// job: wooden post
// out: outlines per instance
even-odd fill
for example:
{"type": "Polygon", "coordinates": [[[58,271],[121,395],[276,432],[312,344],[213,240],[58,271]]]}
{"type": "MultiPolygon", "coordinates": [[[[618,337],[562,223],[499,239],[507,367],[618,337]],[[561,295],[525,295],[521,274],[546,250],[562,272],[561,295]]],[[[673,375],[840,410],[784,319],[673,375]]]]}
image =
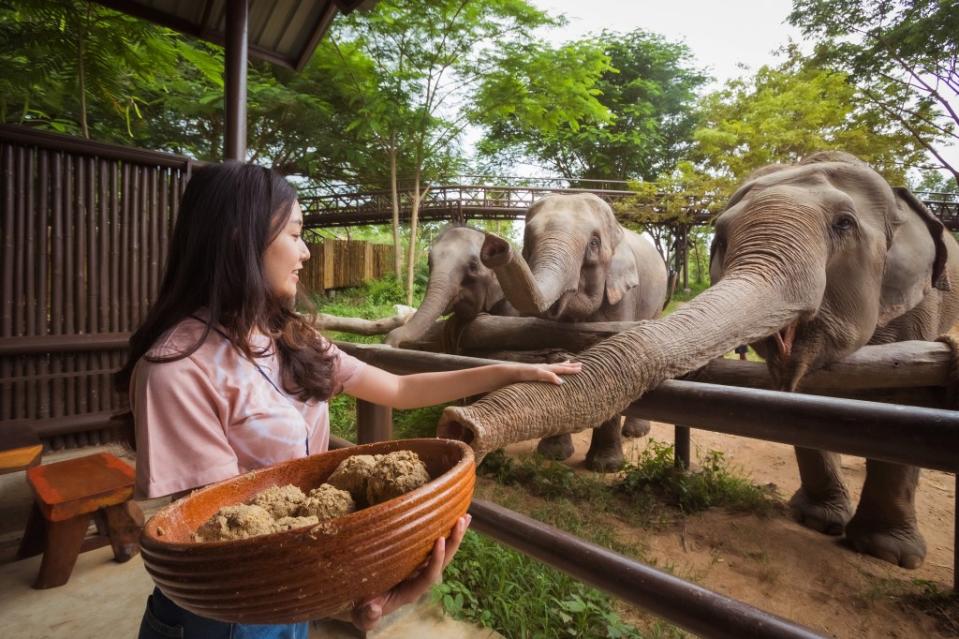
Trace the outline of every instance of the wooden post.
{"type": "Polygon", "coordinates": [[[674,444],[674,463],[676,467],[686,470],[690,469],[690,428],[686,426],[675,425],[674,444]]]}
{"type": "Polygon", "coordinates": [[[225,70],[225,113],[226,133],[223,159],[245,161],[247,145],[247,75],[248,53],[248,21],[249,13],[248,0],[228,0],[226,7],[225,70]]]}
{"type": "Polygon", "coordinates": [[[392,439],[392,408],[370,403],[357,399],[357,440],[359,444],[370,443],[380,441],[386,441],[392,439]]]}

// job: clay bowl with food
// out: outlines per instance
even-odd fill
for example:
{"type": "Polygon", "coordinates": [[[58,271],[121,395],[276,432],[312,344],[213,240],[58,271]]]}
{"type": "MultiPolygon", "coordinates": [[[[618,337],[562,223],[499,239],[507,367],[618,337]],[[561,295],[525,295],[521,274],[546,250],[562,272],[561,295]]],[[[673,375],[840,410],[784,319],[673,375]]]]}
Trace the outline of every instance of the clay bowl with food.
{"type": "Polygon", "coordinates": [[[466,513],[472,497],[475,480],[475,465],[472,449],[461,442],[442,439],[415,439],[387,441],[335,450],[257,470],[199,490],[163,508],[146,523],[140,540],[145,567],[163,593],[182,607],[204,617],[229,622],[256,623],[289,623],[327,617],[348,609],[357,600],[385,592],[409,576],[426,560],[436,539],[449,535],[458,518],[466,513]],[[414,451],[426,466],[431,480],[413,491],[345,515],[301,528],[229,541],[195,542],[194,533],[222,507],[245,502],[266,488],[291,484],[305,492],[322,484],[345,458],[358,454],[375,455],[404,450],[414,451]]]}

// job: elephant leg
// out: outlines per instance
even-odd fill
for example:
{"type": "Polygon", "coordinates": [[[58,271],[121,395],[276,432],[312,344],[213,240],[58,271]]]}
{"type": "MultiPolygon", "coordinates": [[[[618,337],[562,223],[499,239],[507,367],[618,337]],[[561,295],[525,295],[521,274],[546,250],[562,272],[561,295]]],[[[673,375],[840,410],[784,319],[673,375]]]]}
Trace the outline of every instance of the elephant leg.
{"type": "Polygon", "coordinates": [[[637,438],[645,436],[651,431],[651,424],[649,420],[632,417],[626,417],[622,429],[622,436],[629,438],[637,438]]]}
{"type": "Polygon", "coordinates": [[[795,451],[801,478],[801,486],[790,500],[789,505],[799,523],[823,533],[831,535],[841,535],[852,514],[852,508],[848,492],[842,480],[839,455],[835,453],[805,448],[796,447],[795,451]]]}
{"type": "Polygon", "coordinates": [[[569,433],[542,438],[537,445],[537,452],[545,458],[560,461],[567,459],[573,454],[574,448],[571,435],[569,433]]]}
{"type": "Polygon", "coordinates": [[[586,456],[586,464],[589,469],[598,472],[613,472],[621,469],[624,464],[620,418],[618,415],[593,429],[590,447],[586,456]]]}
{"type": "Polygon", "coordinates": [[[846,536],[856,550],[909,569],[919,568],[926,554],[925,542],[918,528],[915,510],[915,493],[919,475],[919,468],[869,459],[867,463],[867,473],[860,502],[855,515],[846,527],[846,536]]]}

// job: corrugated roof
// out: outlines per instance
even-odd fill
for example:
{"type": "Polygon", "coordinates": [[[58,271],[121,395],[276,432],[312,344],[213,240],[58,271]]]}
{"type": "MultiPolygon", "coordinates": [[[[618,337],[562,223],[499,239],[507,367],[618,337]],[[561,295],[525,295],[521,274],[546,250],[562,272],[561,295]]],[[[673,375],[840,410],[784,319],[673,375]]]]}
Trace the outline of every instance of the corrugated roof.
{"type": "MultiPolygon", "coordinates": [[[[338,11],[347,13],[362,5],[371,6],[376,0],[250,0],[248,33],[249,41],[249,55],[299,70],[306,64],[318,43],[329,27],[338,11]]],[[[192,36],[219,44],[225,41],[226,0],[96,0],[101,4],[173,29],[192,36]]]]}

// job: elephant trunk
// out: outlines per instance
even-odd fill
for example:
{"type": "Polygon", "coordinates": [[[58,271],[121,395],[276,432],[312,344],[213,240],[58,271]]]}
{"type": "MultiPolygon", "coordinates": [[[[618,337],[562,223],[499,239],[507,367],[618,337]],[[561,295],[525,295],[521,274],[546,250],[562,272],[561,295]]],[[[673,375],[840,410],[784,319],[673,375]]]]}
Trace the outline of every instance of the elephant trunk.
{"type": "Polygon", "coordinates": [[[487,233],[479,255],[483,264],[494,271],[507,301],[521,314],[539,316],[547,310],[554,300],[549,300],[544,296],[523,257],[514,251],[507,241],[497,236],[487,233]]]}
{"type": "Polygon", "coordinates": [[[400,347],[403,343],[416,341],[422,337],[441,315],[449,309],[456,291],[456,287],[453,282],[455,273],[448,271],[431,273],[424,299],[420,306],[411,318],[403,325],[390,332],[385,339],[386,344],[395,347],[400,347]]]}
{"type": "Polygon", "coordinates": [[[548,245],[532,271],[523,257],[514,251],[508,242],[492,234],[487,234],[480,254],[483,264],[494,270],[507,301],[522,314],[544,317],[550,315],[551,308],[566,291],[575,290],[579,275],[579,263],[568,264],[570,252],[567,246],[558,241],[552,242],[556,250],[550,251],[548,245]],[[576,280],[570,283],[570,274],[575,275],[576,280]]]}
{"type": "Polygon", "coordinates": [[[826,251],[822,242],[810,249],[788,239],[788,232],[766,229],[757,240],[762,252],[730,257],[730,266],[721,281],[678,311],[662,319],[645,321],[581,353],[582,373],[564,378],[564,384],[520,383],[501,388],[468,407],[446,407],[438,427],[438,436],[461,439],[471,444],[479,456],[513,442],[578,431],[585,425],[600,423],[621,412],[626,406],[663,381],[695,370],[739,345],[768,337],[798,319],[810,317],[819,306],[825,286],[825,275],[815,267],[826,251]]]}

